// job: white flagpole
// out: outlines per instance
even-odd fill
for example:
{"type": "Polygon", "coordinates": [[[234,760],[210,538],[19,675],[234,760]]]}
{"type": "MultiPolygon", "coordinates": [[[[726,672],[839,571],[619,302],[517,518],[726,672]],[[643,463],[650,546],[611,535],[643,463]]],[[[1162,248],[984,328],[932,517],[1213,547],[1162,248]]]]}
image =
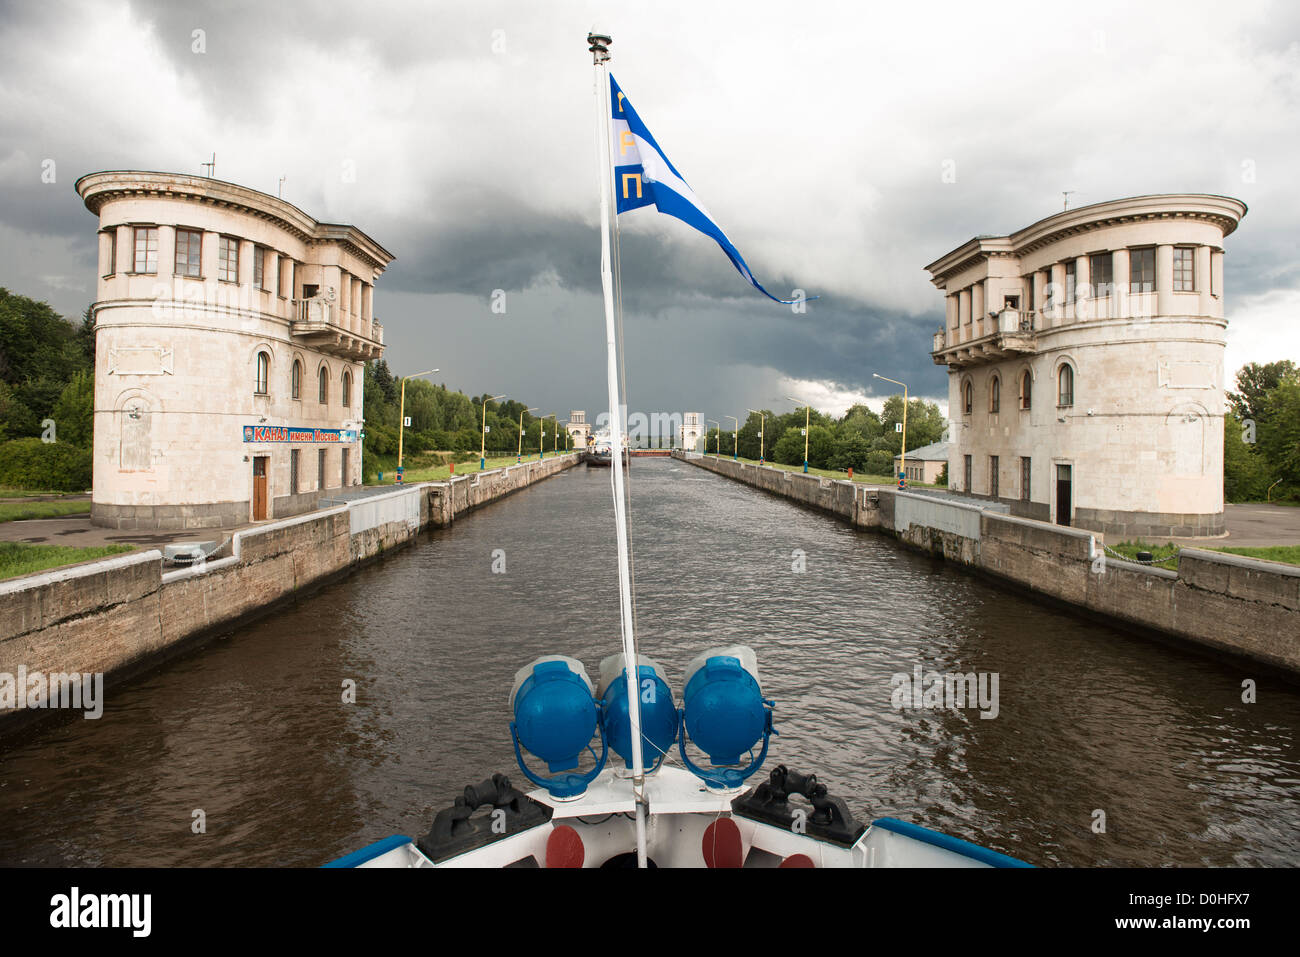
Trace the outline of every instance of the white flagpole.
{"type": "Polygon", "coordinates": [[[632,616],[630,562],[623,468],[623,410],[619,395],[615,316],[610,241],[610,228],[612,184],[611,147],[611,110],[607,67],[611,37],[593,33],[587,37],[594,60],[598,119],[598,153],[600,160],[601,272],[606,323],[608,392],[611,417],[611,457],[619,569],[620,613],[632,754],[638,867],[646,867],[646,813],[639,690],[639,672],[632,616]]]}

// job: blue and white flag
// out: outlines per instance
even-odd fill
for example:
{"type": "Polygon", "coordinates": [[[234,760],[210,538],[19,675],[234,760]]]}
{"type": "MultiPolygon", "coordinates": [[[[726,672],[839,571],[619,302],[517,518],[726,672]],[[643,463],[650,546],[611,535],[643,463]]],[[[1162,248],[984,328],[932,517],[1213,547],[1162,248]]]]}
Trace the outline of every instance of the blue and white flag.
{"type": "Polygon", "coordinates": [[[793,300],[782,300],[768,292],[754,277],[741,255],[661,149],[611,75],[612,148],[616,212],[621,213],[652,204],[661,212],[678,218],[716,241],[737,269],[755,288],[775,301],[784,304],[807,301],[816,297],[793,300]]]}

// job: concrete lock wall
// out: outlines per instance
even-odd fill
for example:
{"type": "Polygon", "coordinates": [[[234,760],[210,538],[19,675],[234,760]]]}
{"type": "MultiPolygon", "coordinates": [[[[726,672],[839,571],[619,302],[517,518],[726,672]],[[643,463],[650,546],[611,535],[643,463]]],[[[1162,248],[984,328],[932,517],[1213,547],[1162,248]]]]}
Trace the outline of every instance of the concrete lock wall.
{"type": "MultiPolygon", "coordinates": [[[[422,483],[304,515],[240,530],[205,563],[165,570],[160,550],[153,550],[57,569],[0,583],[0,673],[105,673],[110,684],[178,649],[234,623],[267,612],[275,603],[344,573],[384,552],[411,542],[424,527],[446,527],[458,516],[575,465],[579,455],[572,454],[438,482],[422,483]]],[[[26,709],[0,710],[0,735],[52,712],[26,709]]]]}
{"type": "Polygon", "coordinates": [[[891,534],[902,542],[1112,622],[1245,657],[1294,673],[1300,673],[1300,567],[1192,548],[1182,549],[1177,571],[1142,565],[1106,556],[1096,534],[1014,516],[965,502],[947,501],[933,493],[860,486],[719,459],[679,456],[692,464],[845,519],[857,527],[891,534]]]}

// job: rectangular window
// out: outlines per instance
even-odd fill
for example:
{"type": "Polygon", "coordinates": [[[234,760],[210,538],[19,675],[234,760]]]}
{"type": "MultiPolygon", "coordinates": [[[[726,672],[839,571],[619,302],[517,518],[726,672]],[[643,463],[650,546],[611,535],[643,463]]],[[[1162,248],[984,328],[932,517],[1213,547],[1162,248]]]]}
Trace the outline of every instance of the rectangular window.
{"type": "Polygon", "coordinates": [[[1076,293],[1076,286],[1077,264],[1076,260],[1072,259],[1066,262],[1065,267],[1065,278],[1064,303],[1071,303],[1075,301],[1076,293]]]}
{"type": "Polygon", "coordinates": [[[1155,248],[1130,249],[1130,293],[1146,293],[1155,291],[1155,248]]]}
{"type": "Polygon", "coordinates": [[[238,240],[231,237],[221,236],[219,242],[218,279],[225,281],[238,282],[238,240]]]}
{"type": "Polygon", "coordinates": [[[274,270],[273,285],[270,287],[275,290],[278,296],[283,297],[283,285],[281,276],[282,272],[282,259],[277,253],[274,257],[274,270]]]}
{"type": "Polygon", "coordinates": [[[156,274],[158,267],[158,227],[135,227],[134,232],[134,263],[133,272],[140,274],[156,274]]]}
{"type": "Polygon", "coordinates": [[[1021,501],[1030,502],[1031,486],[1031,457],[1021,457],[1020,462],[1021,481],[1020,496],[1021,501]]]}
{"type": "Polygon", "coordinates": [[[107,271],[104,275],[109,276],[116,274],[116,229],[107,232],[109,241],[107,271]]]}
{"type": "Polygon", "coordinates": [[[296,449],[290,449],[290,486],[291,494],[297,494],[299,490],[299,462],[300,450],[296,449]]]}
{"type": "Polygon", "coordinates": [[[202,233],[194,230],[176,229],[175,275],[194,278],[201,278],[201,255],[202,233]]]}
{"type": "Polygon", "coordinates": [[[999,456],[990,456],[990,495],[997,499],[999,491],[999,485],[998,481],[999,475],[999,456]]]}
{"type": "Polygon", "coordinates": [[[1094,298],[1108,298],[1113,293],[1113,253],[1107,252],[1089,256],[1091,284],[1094,298]]]}
{"type": "Polygon", "coordinates": [[[964,455],[964,490],[968,492],[973,491],[972,486],[972,455],[964,455]]]}
{"type": "Polygon", "coordinates": [[[1190,247],[1175,247],[1173,251],[1173,292],[1196,292],[1194,262],[1194,249],[1190,247]]]}
{"type": "Polygon", "coordinates": [[[253,282],[255,286],[260,289],[266,289],[264,271],[266,250],[262,247],[258,246],[254,246],[253,251],[253,282]]]}
{"type": "Polygon", "coordinates": [[[326,463],[326,449],[318,449],[318,487],[323,490],[327,486],[325,485],[326,463]]]}

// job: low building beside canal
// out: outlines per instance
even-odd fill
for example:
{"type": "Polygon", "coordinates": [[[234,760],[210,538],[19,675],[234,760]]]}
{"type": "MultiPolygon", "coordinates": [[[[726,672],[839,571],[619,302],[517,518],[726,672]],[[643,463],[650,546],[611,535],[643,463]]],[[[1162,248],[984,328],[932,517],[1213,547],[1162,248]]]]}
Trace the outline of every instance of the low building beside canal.
{"type": "MultiPolygon", "coordinates": [[[[946,440],[907,451],[905,458],[906,478],[908,482],[934,484],[939,478],[948,462],[949,454],[949,444],[946,440]]],[[[894,456],[894,476],[904,467],[904,456],[894,456]]]]}
{"type": "Polygon", "coordinates": [[[1217,195],[1173,194],[1120,199],[1057,213],[1007,236],[977,236],[925,267],[947,301],[946,326],[933,337],[932,360],[948,368],[950,415],[949,488],[974,496],[1009,503],[1013,514],[1125,537],[1218,535],[1223,532],[1223,429],[1225,373],[1224,242],[1247,212],[1243,201],[1217,195]]]}
{"type": "Polygon", "coordinates": [[[230,526],[308,511],[332,490],[360,483],[363,363],[383,355],[383,329],[373,315],[373,285],[394,257],[356,226],[322,223],[277,197],[206,177],[171,173],[125,171],[88,174],[75,185],[87,208],[99,218],[92,522],[120,528],[192,528],[230,526]]]}

